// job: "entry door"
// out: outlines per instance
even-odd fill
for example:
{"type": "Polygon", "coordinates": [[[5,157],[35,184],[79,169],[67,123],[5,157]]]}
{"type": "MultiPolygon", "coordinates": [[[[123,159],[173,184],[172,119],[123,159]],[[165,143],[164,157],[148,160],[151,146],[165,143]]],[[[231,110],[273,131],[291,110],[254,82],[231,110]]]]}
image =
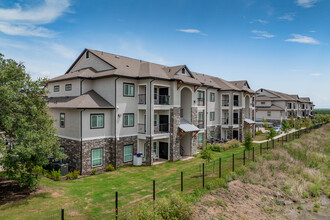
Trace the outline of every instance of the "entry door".
{"type": "Polygon", "coordinates": [[[159,158],[162,158],[168,160],[168,143],[164,142],[159,142],[159,158]]]}
{"type": "Polygon", "coordinates": [[[169,116],[167,115],[159,115],[159,131],[164,132],[168,132],[168,124],[169,116]]]}
{"type": "Polygon", "coordinates": [[[238,141],[238,132],[239,131],[235,130],[233,132],[233,139],[237,139],[238,141]]]}

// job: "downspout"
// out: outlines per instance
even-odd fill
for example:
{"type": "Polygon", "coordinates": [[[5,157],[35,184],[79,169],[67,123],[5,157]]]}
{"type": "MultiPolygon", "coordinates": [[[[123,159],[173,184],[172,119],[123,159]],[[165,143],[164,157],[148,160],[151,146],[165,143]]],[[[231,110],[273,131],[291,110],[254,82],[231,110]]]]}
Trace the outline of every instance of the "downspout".
{"type": "Polygon", "coordinates": [[[151,137],[152,131],[151,133],[152,127],[152,120],[153,122],[152,117],[151,111],[152,101],[152,96],[153,98],[152,93],[152,82],[156,79],[152,79],[150,82],[149,86],[150,88],[149,87],[150,91],[150,101],[149,105],[150,119],[150,123],[149,121],[150,127],[150,132],[149,130],[150,136],[150,153],[149,151],[150,159],[150,165],[152,165],[152,157],[151,159],[152,151],[152,135],[151,137]]]}
{"type": "Polygon", "coordinates": [[[115,164],[114,168],[117,169],[117,80],[121,77],[117,77],[115,80],[115,118],[114,116],[115,122],[115,136],[114,134],[115,140],[115,164]]]}
{"type": "Polygon", "coordinates": [[[208,101],[208,91],[209,87],[207,87],[206,92],[205,98],[206,100],[205,99],[206,103],[205,101],[206,111],[206,116],[205,125],[206,131],[205,129],[206,142],[207,140],[207,135],[208,133],[207,128],[208,114],[208,103],[207,105],[208,101]]]}
{"type": "MultiPolygon", "coordinates": [[[[83,159],[83,148],[82,143],[83,139],[82,124],[82,112],[86,110],[84,109],[80,111],[80,140],[81,138],[80,143],[80,162],[81,160],[80,169],[80,175],[82,175],[82,171],[83,167],[82,163],[83,159]]],[[[82,95],[82,82],[86,79],[82,79],[80,82],[80,95],[82,95]]]]}

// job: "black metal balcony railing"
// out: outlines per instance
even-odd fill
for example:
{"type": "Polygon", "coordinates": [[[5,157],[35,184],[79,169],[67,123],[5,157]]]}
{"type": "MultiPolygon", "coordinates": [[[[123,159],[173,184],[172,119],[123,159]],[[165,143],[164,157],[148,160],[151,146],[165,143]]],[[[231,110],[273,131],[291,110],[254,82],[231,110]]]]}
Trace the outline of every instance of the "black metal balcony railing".
{"type": "Polygon", "coordinates": [[[229,106],[229,100],[222,100],[222,106],[229,106]]]}
{"type": "Polygon", "coordinates": [[[138,99],[138,104],[146,104],[146,94],[140,94],[138,95],[139,101],[138,99]]]}
{"type": "Polygon", "coordinates": [[[169,105],[170,103],[170,96],[166,95],[155,95],[154,98],[154,104],[161,105],[169,105]]]}
{"type": "Polygon", "coordinates": [[[199,129],[203,129],[204,127],[204,120],[198,120],[198,127],[199,129]]]}
{"type": "Polygon", "coordinates": [[[233,103],[233,105],[237,107],[238,105],[239,107],[239,100],[234,100],[233,103]]]}
{"type": "Polygon", "coordinates": [[[239,118],[235,118],[234,116],[233,120],[233,124],[239,124],[239,118]]]}
{"type": "Polygon", "coordinates": [[[222,118],[222,124],[227,125],[229,124],[229,118],[222,118]]]}
{"type": "Polygon", "coordinates": [[[147,133],[146,132],[146,124],[139,123],[138,126],[138,133],[143,134],[147,133]]]}
{"type": "Polygon", "coordinates": [[[200,106],[204,106],[204,98],[197,98],[197,105],[200,106]]]}
{"type": "Polygon", "coordinates": [[[158,124],[154,125],[154,132],[157,133],[168,133],[169,131],[169,124],[167,123],[160,123],[162,124],[158,124]]]}

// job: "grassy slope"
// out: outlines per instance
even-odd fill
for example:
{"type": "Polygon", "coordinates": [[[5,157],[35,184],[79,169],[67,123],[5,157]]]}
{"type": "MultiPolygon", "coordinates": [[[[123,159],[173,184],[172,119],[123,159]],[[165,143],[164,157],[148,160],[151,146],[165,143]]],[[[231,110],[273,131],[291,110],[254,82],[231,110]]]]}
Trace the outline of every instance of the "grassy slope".
{"type": "MultiPolygon", "coordinates": [[[[115,191],[118,191],[120,200],[119,206],[124,206],[120,210],[136,203],[141,199],[150,200],[152,195],[152,180],[156,180],[157,197],[170,192],[180,190],[180,172],[184,171],[184,192],[190,192],[194,189],[202,186],[202,180],[200,176],[201,166],[203,160],[199,157],[186,161],[169,162],[155,166],[149,167],[145,166],[139,167],[124,167],[114,172],[101,174],[71,181],[65,181],[55,182],[46,178],[41,178],[41,192],[15,203],[11,203],[0,206],[0,214],[2,219],[37,219],[52,215],[58,215],[61,208],[65,208],[67,215],[83,217],[80,219],[87,219],[96,216],[105,217],[113,214],[114,208],[114,199],[115,191]]],[[[208,173],[208,179],[217,178],[218,172],[218,158],[221,157],[223,165],[223,175],[229,172],[233,153],[238,157],[242,155],[244,148],[238,148],[219,153],[214,151],[212,154],[215,161],[206,166],[206,173],[208,173]]],[[[238,162],[237,166],[243,162],[238,162]]]]}

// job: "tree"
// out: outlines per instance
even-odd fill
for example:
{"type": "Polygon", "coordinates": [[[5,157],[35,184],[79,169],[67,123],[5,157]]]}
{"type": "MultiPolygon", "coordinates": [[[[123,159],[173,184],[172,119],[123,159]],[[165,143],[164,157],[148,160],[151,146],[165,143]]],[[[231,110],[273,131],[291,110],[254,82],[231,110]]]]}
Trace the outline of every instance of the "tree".
{"type": "Polygon", "coordinates": [[[249,151],[249,156],[250,154],[250,150],[251,150],[253,146],[253,142],[251,141],[253,141],[252,136],[250,130],[248,130],[246,134],[245,139],[243,145],[245,146],[245,150],[248,151],[249,151]]]}
{"type": "Polygon", "coordinates": [[[302,118],[298,118],[295,122],[295,129],[297,130],[301,129],[302,125],[303,127],[304,121],[302,118]]]}
{"type": "Polygon", "coordinates": [[[38,178],[43,166],[49,163],[48,157],[62,159],[66,156],[59,151],[59,143],[58,139],[55,135],[56,130],[53,125],[53,120],[48,112],[46,101],[43,97],[47,96],[45,85],[47,79],[40,79],[33,81],[30,76],[26,73],[24,65],[11,59],[4,59],[4,55],[0,54],[0,130],[4,131],[4,137],[0,138],[0,153],[3,155],[0,162],[10,179],[18,180],[20,186],[28,187],[32,189],[36,187],[38,183],[38,178]]]}
{"type": "Polygon", "coordinates": [[[264,117],[262,121],[263,122],[263,126],[267,131],[268,129],[268,123],[266,119],[264,117]]]}
{"type": "Polygon", "coordinates": [[[289,119],[289,124],[291,128],[294,128],[295,124],[295,120],[293,116],[291,115],[289,119]]]}
{"type": "Polygon", "coordinates": [[[207,163],[211,161],[209,160],[212,160],[212,154],[211,150],[207,147],[201,151],[201,158],[205,160],[207,163]]]}
{"type": "Polygon", "coordinates": [[[288,132],[291,128],[291,127],[288,122],[287,120],[283,120],[282,123],[281,130],[286,133],[288,133],[288,132]]]}
{"type": "Polygon", "coordinates": [[[312,126],[313,124],[312,120],[310,119],[312,118],[307,118],[304,120],[303,127],[308,128],[312,126]]]}
{"type": "Polygon", "coordinates": [[[273,139],[277,134],[276,129],[275,131],[274,127],[271,126],[269,129],[268,137],[266,138],[273,140],[273,139]]]}

